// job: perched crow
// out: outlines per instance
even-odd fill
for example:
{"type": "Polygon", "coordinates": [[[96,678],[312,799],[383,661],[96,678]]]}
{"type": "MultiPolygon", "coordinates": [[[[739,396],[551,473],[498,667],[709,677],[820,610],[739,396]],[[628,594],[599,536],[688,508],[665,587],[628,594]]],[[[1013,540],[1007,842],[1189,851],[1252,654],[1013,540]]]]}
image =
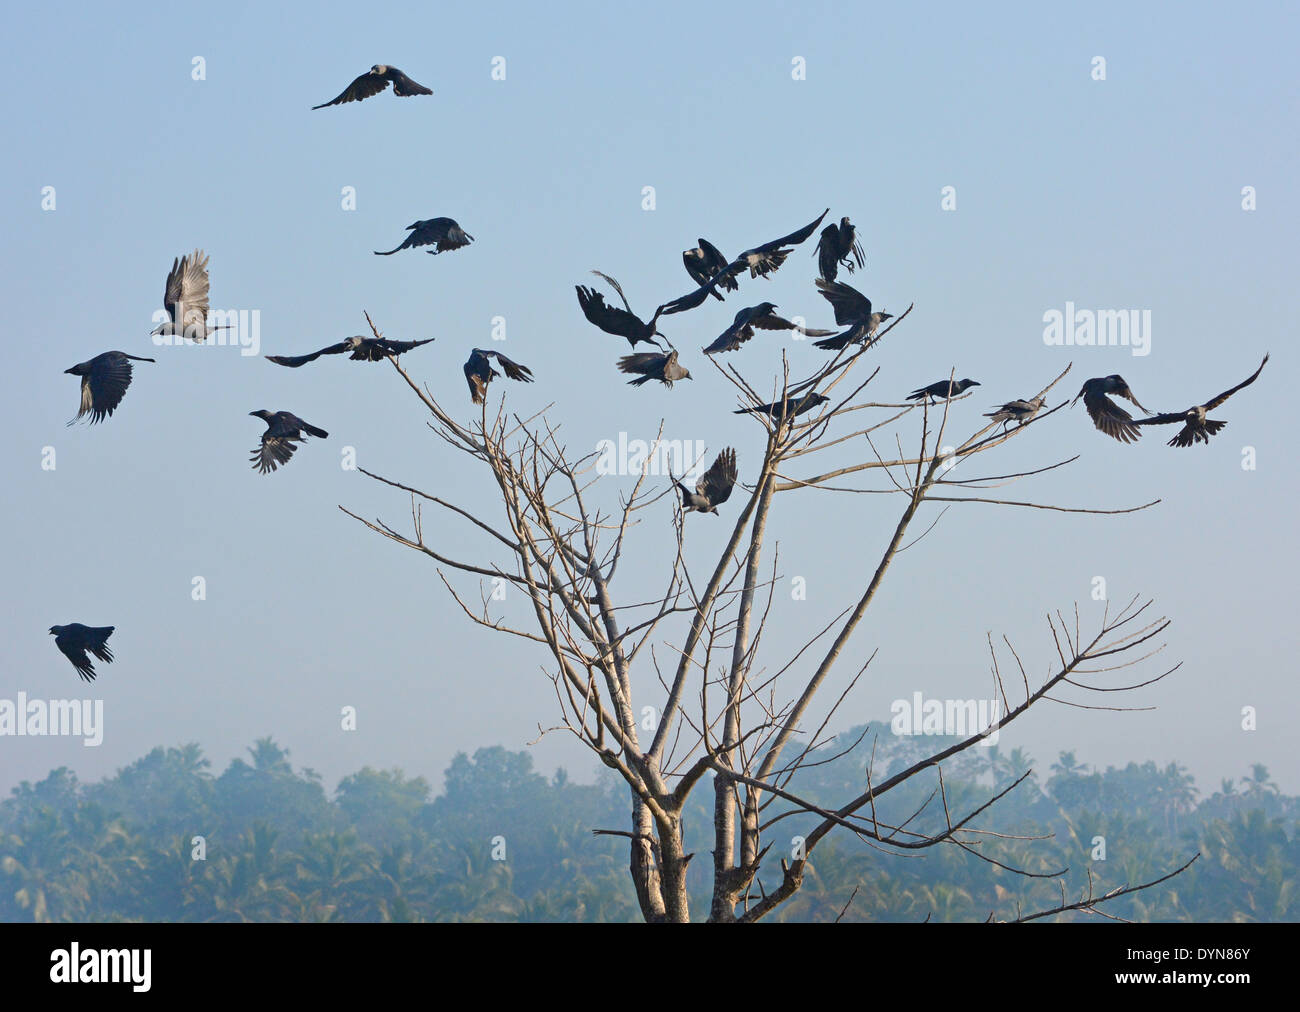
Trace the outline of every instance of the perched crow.
{"type": "Polygon", "coordinates": [[[833,307],[837,324],[851,328],[835,337],[813,343],[818,348],[838,351],[850,343],[871,342],[880,324],[886,320],[892,318],[892,314],[885,312],[873,312],[870,300],[851,286],[827,279],[818,278],[815,283],[820,293],[833,307]]]}
{"type": "Polygon", "coordinates": [[[414,81],[397,68],[385,65],[374,65],[369,71],[359,76],[339,95],[329,102],[313,107],[313,110],[344,103],[363,100],[384,91],[391,81],[394,94],[401,97],[433,94],[432,90],[421,85],[414,81]]]}
{"type": "Polygon", "coordinates": [[[297,368],[314,360],[323,355],[334,355],[350,352],[349,359],[361,361],[381,361],[390,356],[398,356],[426,343],[431,343],[434,339],[407,341],[358,336],[351,336],[338,343],[309,354],[298,356],[266,356],[267,360],[286,367],[297,368]]]}
{"type": "Polygon", "coordinates": [[[865,267],[863,250],[856,236],[856,231],[848,217],[843,217],[838,225],[832,224],[825,227],[822,231],[816,250],[821,278],[829,282],[834,282],[840,265],[844,266],[851,274],[856,267],[865,267]]]}
{"type": "Polygon", "coordinates": [[[1208,444],[1210,437],[1226,426],[1227,422],[1208,419],[1206,414],[1221,405],[1236,392],[1253,383],[1258,377],[1269,357],[1266,353],[1259,367],[1250,377],[1204,404],[1194,406],[1181,413],[1162,413],[1146,419],[1137,420],[1133,424],[1142,425],[1184,423],[1184,427],[1168,442],[1168,446],[1189,447],[1200,441],[1208,444]]]}
{"type": "Polygon", "coordinates": [[[1116,373],[1108,376],[1088,379],[1070,406],[1083,397],[1086,409],[1097,429],[1123,443],[1136,442],[1140,436],[1131,415],[1112,401],[1107,395],[1114,394],[1129,400],[1145,413],[1150,414],[1138,401],[1122,377],[1116,373]]]}
{"type": "Polygon", "coordinates": [[[657,330],[658,311],[648,324],[633,313],[621,287],[615,279],[599,271],[591,271],[609,283],[623,300],[625,310],[606,304],[602,294],[589,287],[575,286],[580,307],[588,320],[604,332],[625,337],[633,349],[638,341],[660,346],[654,339],[654,335],[665,336],[657,330]]]}
{"type": "Polygon", "coordinates": [[[620,358],[617,364],[620,371],[629,374],[639,374],[640,378],[629,381],[629,385],[640,386],[653,379],[659,380],[671,389],[675,380],[692,379],[690,372],[678,364],[678,352],[674,350],[667,354],[649,353],[633,354],[620,358]]]}
{"type": "Polygon", "coordinates": [[[119,351],[109,351],[96,356],[92,359],[65,370],[65,373],[81,376],[81,399],[78,414],[66,424],[71,425],[84,416],[90,415],[89,424],[96,424],[112,414],[121,401],[132,380],[132,367],[129,360],[155,362],[152,358],[138,357],[119,351]]]}
{"type": "Polygon", "coordinates": [[[737,477],[735,449],[728,447],[721,451],[711,466],[698,481],[693,493],[681,480],[676,483],[682,497],[682,507],[684,511],[719,514],[716,507],[728,500],[737,477]]]}
{"type": "Polygon", "coordinates": [[[254,468],[265,474],[275,470],[278,465],[286,464],[297,448],[293,443],[306,441],[303,432],[322,439],[327,438],[327,432],[309,424],[287,411],[270,412],[262,408],[249,414],[261,418],[267,423],[267,430],[263,434],[260,448],[254,450],[250,458],[254,468]]]}
{"type": "Polygon", "coordinates": [[[800,397],[786,397],[784,406],[779,402],[740,409],[732,412],[738,414],[749,413],[766,414],[774,420],[783,421],[787,418],[793,418],[812,410],[831,399],[826,396],[811,392],[800,397]]]}
{"type": "Polygon", "coordinates": [[[116,627],[89,627],[76,622],[65,625],[54,625],[48,631],[55,636],[56,646],[71,662],[81,678],[88,682],[95,680],[96,673],[87,654],[87,650],[100,660],[109,663],[114,661],[113,655],[106,643],[116,627]]]}
{"type": "Polygon", "coordinates": [[[474,238],[465,232],[454,219],[443,217],[417,221],[406,227],[410,233],[398,247],[388,251],[373,251],[377,255],[391,255],[403,249],[432,244],[436,244],[436,249],[427,251],[431,255],[462,248],[470,244],[474,238]]]}
{"type": "Polygon", "coordinates": [[[473,403],[478,404],[484,403],[487,388],[492,379],[500,375],[491,365],[490,358],[495,357],[509,379],[524,382],[534,382],[530,369],[511,360],[499,352],[480,349],[473,349],[470,357],[463,367],[473,403]]]}
{"type": "Polygon", "coordinates": [[[167,278],[164,297],[164,306],[170,319],[154,329],[150,335],[180,336],[200,343],[220,329],[229,329],[230,325],[208,328],[206,324],[209,308],[209,290],[208,257],[196,249],[192,254],[175,259],[167,278]]]}
{"type": "MultiPolygon", "coordinates": [[[[705,239],[699,238],[697,247],[683,252],[683,262],[688,273],[697,285],[705,285],[716,275],[728,266],[728,261],[719,250],[705,239]]],[[[718,300],[722,301],[723,297],[715,288],[720,287],[728,291],[737,291],[739,286],[734,276],[726,275],[719,280],[718,285],[709,292],[718,300]]]]}
{"type": "Polygon", "coordinates": [[[955,396],[963,392],[970,387],[982,384],[970,379],[962,379],[954,383],[944,379],[912,392],[907,399],[912,400],[923,400],[928,399],[940,400],[955,396]]]}
{"type": "Polygon", "coordinates": [[[772,330],[793,330],[808,336],[817,337],[830,335],[833,331],[804,328],[775,314],[776,304],[764,302],[756,306],[745,308],[736,313],[733,323],[708,347],[704,349],[706,355],[735,350],[754,336],[755,329],[772,330]]]}
{"type": "Polygon", "coordinates": [[[1019,427],[1034,417],[1044,405],[1046,399],[1040,396],[1031,400],[1015,400],[1004,404],[984,416],[991,418],[994,423],[1002,423],[1005,432],[1010,421],[1016,421],[1019,427]]]}

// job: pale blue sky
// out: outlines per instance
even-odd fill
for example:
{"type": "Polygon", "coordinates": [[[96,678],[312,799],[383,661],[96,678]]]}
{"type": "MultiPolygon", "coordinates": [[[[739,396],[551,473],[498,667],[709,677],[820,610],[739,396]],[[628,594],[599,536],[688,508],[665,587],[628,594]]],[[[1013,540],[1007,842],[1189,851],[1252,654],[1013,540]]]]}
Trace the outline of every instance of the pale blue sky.
{"type": "MultiPolygon", "coordinates": [[[[470,627],[425,561],[363,530],[335,506],[405,524],[406,499],[340,467],[341,448],[355,445],[361,465],[500,516],[485,476],[453,458],[389,367],[326,359],[292,372],[226,347],[154,349],[148,335],[172,258],[199,246],[210,254],[213,306],[260,311],[262,352],[297,354],[363,331],[366,308],[389,337],[438,339],[405,359],[408,369],[469,419],[461,362],[505,316],[508,353],[533,368],[538,382],[504,391],[521,414],[546,405],[575,451],[607,438],[665,436],[736,446],[743,480],[762,446],[759,427],[731,414],[735,395],[699,353],[742,306],[768,299],[822,327],[831,316],[812,288],[811,242],[773,278],[664,324],[697,379],[674,389],[626,387],[612,365],[627,347],[586,324],[572,292],[597,267],[617,277],[640,312],[689,289],[679,253],[703,234],[730,254],[800,226],[828,206],[860,226],[869,269],[848,279],[891,312],[917,309],[878,349],[874,400],[893,399],[954,369],[984,384],[953,413],[963,435],[993,403],[1030,394],[1074,360],[1053,404],[1088,377],[1120,371],[1150,409],[1179,410],[1241,380],[1271,351],[1262,379],[1219,412],[1230,425],[1208,448],[1168,449],[1164,428],[1127,447],[1098,434],[1076,405],[985,463],[1012,472],[1082,454],[1075,464],[1011,491],[1011,497],[1101,507],[1165,500],[1149,512],[1119,519],[959,506],[897,563],[849,658],[881,653],[837,726],[886,717],[893,698],[988,695],[987,630],[1009,634],[1039,673],[1053,654],[1043,614],[1074,605],[1095,619],[1090,580],[1105,575],[1112,599],[1148,594],[1173,621],[1165,655],[1184,668],[1130,701],[1156,711],[1112,714],[1046,706],[1002,736],[1047,764],[1064,748],[1090,764],[1180,760],[1208,791],[1261,760],[1287,790],[1300,790],[1294,755],[1297,637],[1292,586],[1298,482],[1277,403],[1295,373],[1297,14],[1293,5],[787,5],[742,5],[199,5],[14,8],[0,45],[8,140],[0,215],[11,362],[4,375],[5,568],[0,698],[85,694],[45,630],[68,620],[118,626],[94,693],[105,700],[105,743],[0,738],[0,791],[61,764],[96,779],[157,745],[197,740],[219,766],[267,733],[332,784],[364,763],[438,778],[453,753],[496,742],[517,749],[557,716],[542,652],[470,627]],[[1153,350],[1045,348],[1042,314],[1069,301],[1082,308],[1151,310],[1153,350]],[[111,348],[146,356],[119,411],[101,427],[65,429],[79,394],[67,367],[111,348]],[[249,470],[262,408],[290,410],[330,431],[270,477],[249,470]],[[310,111],[375,62],[395,64],[436,94],[310,111]],[[448,256],[370,254],[396,245],[413,219],[454,216],[478,242],[448,256]],[[359,708],[359,731],[338,730],[341,706],[359,708]],[[1242,706],[1258,708],[1259,730],[1240,731],[1242,706]],[[1257,188],[1258,210],[1241,210],[1242,186],[1257,188]],[[190,600],[193,576],[207,579],[207,601],[190,600]],[[956,187],[957,210],[940,210],[942,187],[956,187]],[[42,447],[57,449],[57,471],[40,469],[42,447]],[[342,187],[356,187],[357,210],[340,209],[342,187]],[[57,210],[41,210],[44,186],[56,187],[57,210]],[[656,210],[642,211],[642,187],[656,187],[656,210]],[[1241,470],[1245,445],[1256,448],[1258,469],[1241,470]],[[792,58],[806,59],[807,80],[791,80],[792,58]],[[206,81],[191,80],[192,57],[206,60],[206,81]]],[[[779,594],[765,660],[778,667],[801,636],[856,597],[902,507],[893,498],[785,495],[772,522],[785,576],[807,576],[808,601],[779,594]]],[[[784,348],[803,365],[820,353],[766,334],[734,359],[752,379],[768,382],[784,348]]],[[[629,599],[661,574],[649,557],[671,522],[667,501],[632,543],[644,560],[621,575],[629,599]]],[[[538,765],[590,777],[592,761],[555,735],[533,748],[538,765]]],[[[688,552],[701,568],[721,544],[730,520],[691,516],[688,552]]],[[[467,554],[480,544],[449,523],[442,535],[467,554]]]]}

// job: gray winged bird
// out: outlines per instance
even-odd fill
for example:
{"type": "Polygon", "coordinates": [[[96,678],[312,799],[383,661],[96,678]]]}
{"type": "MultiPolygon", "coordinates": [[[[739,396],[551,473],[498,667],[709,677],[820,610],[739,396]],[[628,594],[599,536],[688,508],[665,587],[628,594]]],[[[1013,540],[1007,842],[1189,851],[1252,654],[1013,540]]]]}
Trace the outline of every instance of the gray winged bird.
{"type": "Polygon", "coordinates": [[[1236,392],[1253,383],[1258,377],[1269,357],[1267,353],[1255,372],[1245,380],[1201,405],[1196,405],[1183,412],[1157,414],[1152,417],[1135,421],[1134,425],[1146,425],[1183,423],[1184,427],[1168,442],[1168,446],[1189,447],[1198,442],[1208,443],[1210,437],[1226,426],[1226,421],[1207,419],[1208,412],[1220,406],[1236,392]]]}
{"type": "Polygon", "coordinates": [[[1126,382],[1119,374],[1088,379],[1072,402],[1071,406],[1082,397],[1086,408],[1097,429],[1123,443],[1136,442],[1141,434],[1131,415],[1112,401],[1108,395],[1113,394],[1127,399],[1144,412],[1150,414],[1137,400],[1126,382]]]}
{"type": "Polygon", "coordinates": [[[110,416],[120,403],[132,379],[131,360],[153,362],[152,358],[138,357],[119,351],[109,351],[96,356],[92,359],[65,370],[65,373],[82,377],[80,407],[76,416],[66,424],[70,425],[89,414],[89,424],[95,424],[110,416]]]}
{"type": "Polygon", "coordinates": [[[722,450],[710,467],[698,481],[693,492],[680,480],[676,483],[682,497],[683,511],[718,514],[717,506],[728,500],[737,478],[735,449],[729,447],[722,450]]]}
{"type": "Polygon", "coordinates": [[[89,627],[79,623],[71,623],[67,625],[54,625],[48,631],[55,636],[56,646],[71,662],[81,678],[88,682],[95,680],[96,673],[88,656],[88,651],[101,661],[113,663],[114,657],[106,642],[116,627],[89,627]]]}
{"type": "Polygon", "coordinates": [[[754,336],[755,329],[772,330],[792,330],[807,336],[818,337],[829,335],[834,331],[805,328],[775,314],[776,304],[764,302],[756,306],[744,308],[737,312],[732,324],[709,346],[704,349],[706,355],[735,350],[754,336]]]}
{"type": "Polygon", "coordinates": [[[209,288],[208,257],[197,249],[191,254],[175,259],[166,281],[164,303],[169,319],[154,329],[150,335],[178,336],[200,342],[221,329],[229,329],[230,325],[208,328],[206,324],[209,310],[209,288]]]}
{"type": "Polygon", "coordinates": [[[912,392],[907,399],[912,400],[922,400],[929,399],[940,400],[959,395],[970,387],[981,384],[977,381],[969,379],[963,379],[958,381],[941,380],[912,392]]]}
{"type": "Polygon", "coordinates": [[[991,418],[994,423],[1002,423],[1005,432],[1011,421],[1016,421],[1019,426],[1024,424],[1034,417],[1044,405],[1046,399],[1040,396],[1031,400],[1014,400],[1003,404],[984,416],[991,418]]]}
{"type": "Polygon", "coordinates": [[[838,225],[832,224],[823,229],[816,248],[821,278],[829,282],[835,281],[839,266],[844,266],[851,274],[856,267],[860,268],[865,266],[864,253],[854,227],[847,216],[842,218],[838,225]]]}
{"type": "Polygon", "coordinates": [[[465,232],[454,219],[446,217],[438,217],[417,221],[406,227],[410,233],[398,247],[388,251],[372,251],[377,255],[391,255],[403,249],[426,245],[435,244],[436,248],[427,252],[432,255],[461,248],[470,244],[474,237],[465,232]]]}
{"type": "Polygon", "coordinates": [[[464,373],[470,390],[472,402],[476,404],[484,403],[487,388],[492,379],[500,375],[491,365],[491,358],[495,357],[509,379],[524,382],[534,382],[530,369],[515,362],[497,351],[478,349],[473,349],[470,357],[464,365],[464,373]]]}
{"type": "Polygon", "coordinates": [[[327,432],[309,424],[288,411],[270,412],[262,408],[249,414],[261,418],[267,423],[267,430],[263,433],[260,447],[252,452],[251,459],[254,468],[264,474],[274,471],[278,465],[286,464],[297,448],[294,443],[306,442],[303,432],[321,439],[327,438],[327,432]]]}
{"type": "Polygon", "coordinates": [[[834,311],[836,324],[850,328],[834,337],[821,341],[814,342],[814,346],[826,350],[840,350],[850,343],[866,342],[870,345],[880,324],[893,316],[886,312],[873,312],[871,301],[859,291],[844,283],[819,278],[814,282],[820,293],[831,305],[834,311]]]}
{"type": "Polygon", "coordinates": [[[398,356],[426,343],[431,343],[434,339],[403,341],[384,338],[365,337],[357,335],[346,338],[342,341],[312,353],[298,356],[266,356],[267,360],[283,366],[297,368],[315,360],[323,355],[336,355],[350,352],[349,358],[353,360],[374,362],[381,361],[390,356],[398,356]]]}
{"type": "Polygon", "coordinates": [[[632,311],[620,285],[615,279],[599,271],[591,271],[610,284],[622,299],[625,310],[607,304],[602,294],[587,286],[575,286],[580,307],[588,320],[604,332],[625,337],[633,349],[639,341],[658,346],[655,336],[666,336],[657,330],[657,322],[662,306],[648,324],[632,311]]]}
{"type": "Polygon", "coordinates": [[[354,79],[346,89],[333,100],[313,107],[313,110],[344,103],[363,100],[384,91],[391,82],[395,95],[402,97],[433,94],[432,90],[417,83],[395,67],[384,65],[374,65],[370,70],[354,79]]]}
{"type": "Polygon", "coordinates": [[[630,385],[640,386],[655,378],[670,388],[676,380],[692,379],[689,371],[678,365],[678,351],[674,350],[667,354],[649,353],[641,353],[625,356],[618,360],[618,370],[628,374],[639,374],[639,378],[628,381],[630,385]]]}
{"type": "MultiPolygon", "coordinates": [[[[706,285],[713,277],[726,269],[729,262],[717,248],[703,238],[699,238],[697,247],[683,252],[683,262],[688,273],[697,285],[706,285]]],[[[723,297],[717,290],[718,286],[727,291],[737,291],[739,286],[734,276],[724,274],[710,292],[717,300],[722,301],[723,297]]]]}
{"type": "Polygon", "coordinates": [[[800,397],[786,397],[784,404],[778,402],[740,409],[732,412],[738,414],[749,413],[766,414],[774,420],[783,421],[787,418],[797,417],[816,408],[831,399],[824,395],[809,392],[800,397]]]}

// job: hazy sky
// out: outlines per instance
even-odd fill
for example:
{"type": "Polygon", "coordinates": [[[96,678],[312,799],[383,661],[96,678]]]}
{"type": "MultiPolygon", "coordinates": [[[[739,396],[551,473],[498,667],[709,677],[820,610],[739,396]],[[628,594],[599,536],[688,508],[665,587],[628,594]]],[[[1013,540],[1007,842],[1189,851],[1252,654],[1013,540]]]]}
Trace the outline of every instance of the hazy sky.
{"type": "MultiPolygon", "coordinates": [[[[1174,621],[1147,676],[1181,659],[1181,671],[1124,701],[1153,710],[1118,713],[1045,705],[1002,735],[1047,766],[1065,748],[1089,764],[1179,760],[1208,793],[1258,760],[1294,793],[1297,629],[1293,590],[1297,477],[1277,400],[1295,379],[1297,16],[1294,6],[750,4],[206,5],[15,7],[1,42],[8,146],[0,207],[10,359],[3,375],[4,568],[0,698],[102,698],[106,728],[98,749],[69,738],[0,737],[0,791],[63,764],[94,780],[158,745],[198,741],[218,767],[267,734],[328,783],[365,764],[439,777],[454,752],[496,743],[519,749],[558,716],[543,650],[470,626],[425,560],[366,531],[336,506],[406,528],[409,499],[340,466],[347,446],[362,466],[501,518],[488,475],[455,456],[425,425],[427,414],[389,367],[328,358],[291,372],[229,346],[155,348],[149,337],[172,258],[200,246],[211,256],[212,306],[259,313],[261,353],[300,354],[364,331],[364,308],[389,337],[438,339],[403,362],[465,420],[473,418],[460,365],[506,319],[505,352],[532,367],[538,382],[492,386],[520,414],[545,407],[575,454],[604,439],[664,437],[737,447],[742,481],[752,476],[764,437],[755,422],[733,415],[735,392],[699,354],[741,307],[764,300],[829,327],[809,241],[774,278],[663,324],[696,381],[630,389],[613,367],[627,345],[583,320],[572,289],[596,267],[618,278],[641,313],[690,288],[679,254],[702,234],[730,254],[803,225],[827,206],[860,226],[869,269],[848,279],[886,310],[916,309],[873,353],[872,400],[892,400],[955,370],[984,384],[952,410],[955,435],[972,433],[991,404],[1032,394],[1073,361],[1052,405],[1090,377],[1121,371],[1148,409],[1178,411],[1242,380],[1271,351],[1261,380],[1217,412],[1230,425],[1207,447],[1172,450],[1165,427],[1126,447],[1097,433],[1078,404],[979,461],[985,473],[1013,473],[1079,455],[1076,463],[1004,490],[1006,497],[1082,507],[1160,506],[1120,518],[959,505],[895,564],[825,700],[875,648],[879,656],[834,726],[887,716],[895,698],[990,695],[986,632],[1009,636],[1038,675],[1055,657],[1044,614],[1078,604],[1085,627],[1100,619],[1092,579],[1103,576],[1113,604],[1140,593],[1174,621]],[[1044,345],[1044,315],[1069,303],[1086,310],[1150,310],[1150,351],[1044,345]],[[78,380],[62,370],[110,348],[147,356],[118,412],[102,426],[64,428],[78,407],[78,380]],[[287,409],[330,431],[270,477],[252,472],[247,458],[263,430],[254,409],[287,409]],[[46,632],[66,621],[113,626],[116,661],[86,688],[46,632]],[[374,62],[393,63],[435,92],[312,111],[374,62]],[[412,251],[380,259],[414,219],[454,216],[478,241],[437,259],[412,251]],[[358,730],[340,731],[341,707],[357,707],[358,730]],[[1242,707],[1256,708],[1258,730],[1242,731],[1242,707]]],[[[806,577],[807,601],[778,591],[762,657],[769,670],[860,592],[903,507],[897,496],[781,495],[769,527],[783,582],[806,577]]],[[[667,497],[638,532],[615,589],[628,602],[661,582],[672,517],[667,497]]],[[[783,350],[804,374],[822,353],[765,333],[732,359],[755,382],[769,386],[783,350]]],[[[688,555],[700,571],[716,556],[735,514],[688,517],[688,555]]],[[[553,734],[532,748],[538,766],[590,778],[596,764],[570,740],[553,734]]],[[[498,558],[466,526],[426,515],[426,535],[467,558],[498,558]]],[[[652,669],[641,667],[637,705],[657,702],[652,669]]],[[[614,477],[600,487],[610,506],[633,479],[614,477]]],[[[913,446],[919,420],[908,416],[898,437],[913,446]]]]}

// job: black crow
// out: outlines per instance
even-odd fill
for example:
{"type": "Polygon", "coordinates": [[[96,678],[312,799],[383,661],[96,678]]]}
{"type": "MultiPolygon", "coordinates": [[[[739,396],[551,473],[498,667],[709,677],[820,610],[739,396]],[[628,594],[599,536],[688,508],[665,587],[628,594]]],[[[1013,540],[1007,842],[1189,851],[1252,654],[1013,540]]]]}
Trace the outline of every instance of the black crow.
{"type": "Polygon", "coordinates": [[[681,480],[676,483],[682,497],[682,510],[718,514],[717,507],[727,500],[737,479],[736,458],[735,450],[729,447],[721,451],[711,466],[698,481],[693,493],[681,480]]]}
{"type": "Polygon", "coordinates": [[[230,329],[230,325],[208,328],[206,324],[209,310],[209,288],[208,257],[196,249],[192,254],[175,259],[166,281],[164,305],[170,319],[159,325],[150,335],[180,336],[200,343],[220,329],[230,329]]]}
{"type": "MultiPolygon", "coordinates": [[[[704,285],[728,266],[728,261],[719,250],[705,239],[699,238],[697,247],[683,252],[683,262],[688,273],[697,285],[704,285]]],[[[710,293],[721,302],[724,298],[717,290],[717,286],[729,291],[738,291],[738,283],[733,275],[724,275],[710,293]]]]}
{"type": "Polygon", "coordinates": [[[678,352],[674,350],[667,354],[641,353],[621,357],[617,363],[620,371],[629,374],[640,374],[640,378],[629,381],[629,385],[640,386],[653,379],[659,380],[670,388],[676,380],[692,378],[688,370],[678,364],[678,352]]]}
{"type": "Polygon", "coordinates": [[[994,423],[1002,423],[1005,432],[1010,421],[1016,421],[1019,427],[1034,417],[1045,404],[1045,398],[1040,396],[1031,400],[1015,400],[1004,404],[984,416],[991,418],[994,423]]]}
{"type": "Polygon", "coordinates": [[[864,253],[854,227],[848,217],[843,217],[838,225],[832,224],[823,229],[816,248],[821,278],[829,282],[835,281],[839,266],[843,265],[851,274],[856,267],[864,267],[864,253]]]}
{"type": "Polygon", "coordinates": [[[84,416],[90,415],[89,424],[96,424],[111,415],[121,401],[132,380],[132,367],[129,360],[154,362],[154,359],[130,355],[120,351],[109,351],[96,356],[92,359],[65,370],[65,373],[81,376],[81,398],[79,412],[66,424],[71,425],[84,416]]]}
{"type": "Polygon", "coordinates": [[[386,65],[374,65],[369,71],[359,76],[339,95],[329,102],[313,107],[313,110],[344,103],[363,100],[384,91],[391,81],[394,94],[401,97],[433,94],[432,90],[417,83],[397,68],[386,65]]]}
{"type": "Polygon", "coordinates": [[[775,303],[763,302],[756,306],[745,308],[737,312],[732,324],[709,346],[703,350],[708,354],[735,350],[754,336],[755,329],[772,330],[794,330],[807,336],[818,337],[828,335],[834,331],[811,329],[800,326],[775,314],[775,303]]]}
{"type": "Polygon", "coordinates": [[[106,642],[116,627],[89,627],[79,623],[71,623],[67,625],[54,625],[48,631],[55,636],[56,646],[71,662],[81,678],[88,682],[95,680],[96,673],[86,651],[102,661],[110,663],[115,659],[106,642]]]}
{"type": "Polygon", "coordinates": [[[1138,401],[1122,377],[1116,373],[1108,376],[1088,379],[1070,406],[1083,397],[1086,409],[1097,429],[1123,443],[1137,442],[1141,432],[1135,426],[1131,415],[1112,401],[1106,394],[1114,394],[1126,398],[1146,413],[1151,414],[1138,401]]]}
{"type": "Polygon", "coordinates": [[[944,380],[936,382],[912,392],[907,399],[912,400],[923,400],[928,398],[936,400],[940,400],[960,394],[970,387],[982,384],[970,379],[964,379],[954,382],[944,380]]]}
{"type": "Polygon", "coordinates": [[[278,465],[286,464],[297,448],[293,443],[306,441],[303,432],[322,439],[327,438],[327,432],[309,424],[287,411],[270,412],[262,408],[249,414],[264,419],[268,428],[263,434],[260,448],[254,450],[250,458],[254,468],[265,474],[275,470],[278,465]]]}
{"type": "Polygon", "coordinates": [[[780,421],[798,416],[811,410],[828,401],[829,397],[816,393],[811,392],[800,397],[786,397],[784,406],[779,402],[740,409],[733,412],[737,414],[750,413],[759,413],[766,414],[775,420],[780,421]]]}
{"type": "Polygon", "coordinates": [[[873,312],[871,301],[860,292],[847,284],[820,278],[814,281],[820,293],[833,306],[836,324],[851,328],[835,337],[813,343],[818,348],[838,351],[850,343],[871,342],[880,324],[893,316],[886,312],[873,312]]]}
{"type": "Polygon", "coordinates": [[[1207,419],[1207,413],[1221,405],[1236,392],[1253,383],[1258,377],[1269,357],[1267,353],[1257,370],[1247,379],[1203,404],[1194,406],[1183,412],[1158,414],[1146,419],[1137,420],[1133,424],[1142,425],[1184,423],[1184,427],[1168,442],[1168,446],[1189,447],[1200,441],[1208,444],[1210,437],[1226,426],[1227,422],[1207,419]]]}
{"type": "Polygon", "coordinates": [[[490,358],[495,357],[509,379],[524,382],[534,382],[530,369],[515,362],[497,351],[478,349],[473,349],[470,357],[463,367],[473,404],[484,404],[487,387],[493,378],[500,375],[491,365],[490,358]]]}
{"type": "Polygon", "coordinates": [[[638,341],[660,346],[654,339],[654,335],[665,336],[657,330],[658,311],[648,324],[633,313],[621,287],[615,279],[599,271],[591,271],[609,283],[623,300],[625,310],[606,304],[602,294],[589,287],[575,286],[580,307],[588,320],[606,333],[626,337],[633,349],[638,341]]]}
{"type": "Polygon", "coordinates": [[[427,251],[431,255],[462,248],[470,244],[474,238],[464,231],[454,219],[443,217],[417,221],[406,227],[410,233],[398,247],[388,251],[373,251],[377,255],[391,255],[403,249],[432,244],[436,244],[436,249],[427,251]]]}
{"type": "Polygon", "coordinates": [[[407,341],[358,336],[351,336],[338,343],[309,354],[298,356],[266,356],[267,360],[286,367],[296,368],[313,361],[323,355],[334,355],[350,352],[349,359],[361,361],[381,361],[390,356],[398,356],[426,343],[431,343],[434,339],[407,341]]]}

